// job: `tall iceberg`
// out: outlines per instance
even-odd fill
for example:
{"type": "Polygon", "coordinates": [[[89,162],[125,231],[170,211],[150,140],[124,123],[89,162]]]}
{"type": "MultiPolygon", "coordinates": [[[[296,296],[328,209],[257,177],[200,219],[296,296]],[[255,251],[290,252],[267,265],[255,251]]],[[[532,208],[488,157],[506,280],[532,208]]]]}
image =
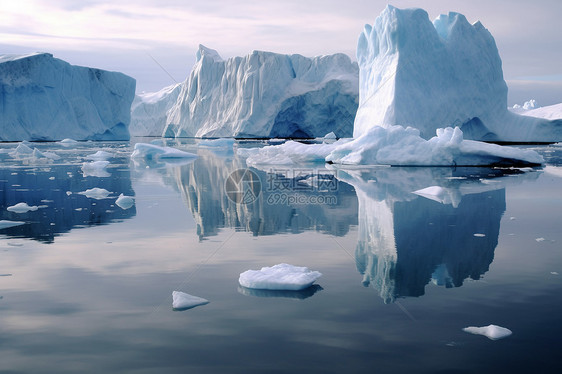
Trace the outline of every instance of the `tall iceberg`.
{"type": "Polygon", "coordinates": [[[26,55],[0,55],[0,141],[27,141],[60,140],[66,138],[81,140],[129,140],[130,107],[134,97],[136,81],[132,78],[121,73],[79,66],[74,66],[47,53],[37,53],[26,55]]]}
{"type": "Polygon", "coordinates": [[[426,139],[431,138],[439,127],[460,127],[466,139],[490,141],[519,142],[553,142],[562,140],[562,120],[552,121],[518,115],[507,111],[507,86],[503,78],[502,64],[494,39],[488,30],[479,21],[471,25],[463,15],[454,12],[440,16],[432,23],[424,9],[398,9],[388,5],[372,25],[366,25],[358,40],[357,57],[360,69],[360,102],[354,126],[354,138],[361,136],[375,126],[388,127],[394,125],[409,126],[419,129],[421,136],[426,139]]]}
{"type": "Polygon", "coordinates": [[[278,137],[301,138],[321,137],[332,131],[339,137],[352,136],[353,122],[358,103],[358,67],[347,55],[339,54],[309,58],[298,55],[286,55],[269,52],[254,51],[246,56],[223,60],[215,50],[200,45],[195,65],[189,77],[182,85],[178,100],[168,113],[166,126],[163,135],[169,137],[215,137],[270,138],[278,137]]]}

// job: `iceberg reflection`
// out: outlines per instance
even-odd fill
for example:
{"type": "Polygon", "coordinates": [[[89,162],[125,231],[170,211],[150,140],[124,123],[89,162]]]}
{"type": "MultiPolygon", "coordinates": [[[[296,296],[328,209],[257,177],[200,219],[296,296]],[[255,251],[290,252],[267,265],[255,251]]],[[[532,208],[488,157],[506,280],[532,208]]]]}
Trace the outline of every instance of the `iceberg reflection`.
{"type": "Polygon", "coordinates": [[[315,284],[304,289],[296,291],[294,290],[276,290],[258,289],[254,289],[245,287],[238,285],[238,292],[244,295],[249,296],[259,297],[266,298],[272,298],[279,297],[283,298],[304,299],[308,298],[312,296],[323,289],[320,285],[315,284]]]}

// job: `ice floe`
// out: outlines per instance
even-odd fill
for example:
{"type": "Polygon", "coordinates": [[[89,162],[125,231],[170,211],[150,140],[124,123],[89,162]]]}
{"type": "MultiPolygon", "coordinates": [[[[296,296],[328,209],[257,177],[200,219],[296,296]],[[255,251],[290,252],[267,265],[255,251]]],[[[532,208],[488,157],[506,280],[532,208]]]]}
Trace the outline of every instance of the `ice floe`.
{"type": "Polygon", "coordinates": [[[0,221],[0,230],[8,228],[23,225],[27,223],[25,222],[19,221],[1,220],[0,221]]]}
{"type": "Polygon", "coordinates": [[[263,267],[259,270],[248,270],[240,274],[239,281],[240,285],[247,288],[256,289],[279,290],[302,290],[312,285],[322,274],[317,271],[312,271],[305,267],[299,267],[284,263],[280,263],[271,267],[263,267]]]}
{"type": "Polygon", "coordinates": [[[134,204],[134,197],[129,196],[125,196],[122,192],[117,199],[115,203],[116,205],[125,210],[131,208],[134,204]]]}
{"type": "Polygon", "coordinates": [[[478,335],[483,335],[487,337],[492,340],[496,340],[504,338],[510,336],[512,333],[512,331],[506,328],[492,324],[482,327],[472,327],[474,326],[463,328],[465,332],[478,335]]]}
{"type": "Polygon", "coordinates": [[[203,298],[195,296],[179,291],[173,291],[172,294],[173,301],[172,304],[173,309],[180,310],[184,310],[193,308],[197,306],[204,305],[209,303],[209,301],[203,298]]]}
{"type": "Polygon", "coordinates": [[[78,194],[84,195],[89,198],[92,198],[98,200],[108,198],[108,197],[111,192],[105,189],[96,187],[94,188],[85,190],[85,191],[78,192],[78,194]]]}
{"type": "Polygon", "coordinates": [[[7,208],[7,210],[11,212],[20,214],[21,213],[25,213],[29,211],[34,211],[38,210],[38,206],[30,206],[26,203],[25,202],[21,202],[7,208]]]}

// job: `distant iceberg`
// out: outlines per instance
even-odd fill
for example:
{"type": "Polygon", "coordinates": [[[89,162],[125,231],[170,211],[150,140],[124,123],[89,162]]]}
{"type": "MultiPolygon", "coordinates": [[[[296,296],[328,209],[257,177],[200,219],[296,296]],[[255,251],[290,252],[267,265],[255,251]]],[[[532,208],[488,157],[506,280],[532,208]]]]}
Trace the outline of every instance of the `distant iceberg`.
{"type": "Polygon", "coordinates": [[[553,120],[557,119],[562,120],[562,103],[552,105],[543,107],[525,106],[525,105],[517,112],[524,116],[528,116],[532,117],[543,118],[553,120]]]}
{"type": "Polygon", "coordinates": [[[507,110],[507,86],[503,78],[501,61],[494,39],[488,30],[479,22],[471,25],[462,14],[452,13],[440,16],[432,23],[423,9],[398,9],[388,5],[372,25],[366,25],[358,41],[357,56],[360,69],[360,101],[354,125],[354,138],[364,135],[375,126],[390,127],[394,125],[409,126],[418,129],[422,138],[430,139],[438,128],[460,127],[466,139],[490,141],[521,142],[554,142],[562,140],[562,120],[548,120],[517,115],[507,110]]]}
{"type": "Polygon", "coordinates": [[[136,95],[131,107],[131,123],[129,128],[131,136],[161,136],[166,125],[167,113],[175,103],[181,90],[181,84],[175,84],[164,88],[157,92],[153,93],[143,93],[136,95]]]}
{"type": "Polygon", "coordinates": [[[79,66],[74,66],[47,53],[36,53],[28,55],[0,55],[0,91],[2,95],[0,102],[0,122],[2,126],[0,141],[40,140],[59,140],[70,137],[79,140],[129,140],[130,107],[133,100],[136,83],[134,79],[120,73],[79,66]]]}
{"type": "Polygon", "coordinates": [[[307,138],[321,137],[332,131],[339,137],[348,137],[352,135],[353,122],[358,103],[358,67],[347,55],[339,54],[309,58],[298,55],[286,55],[269,52],[255,51],[246,56],[223,60],[215,50],[200,45],[195,65],[189,77],[181,86],[181,91],[176,103],[168,112],[166,125],[163,135],[167,137],[307,138]]]}

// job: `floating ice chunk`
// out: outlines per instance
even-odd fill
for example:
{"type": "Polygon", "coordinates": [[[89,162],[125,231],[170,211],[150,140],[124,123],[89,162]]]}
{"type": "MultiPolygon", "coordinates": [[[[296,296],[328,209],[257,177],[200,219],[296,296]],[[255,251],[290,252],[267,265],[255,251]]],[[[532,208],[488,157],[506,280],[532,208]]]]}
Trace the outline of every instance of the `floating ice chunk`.
{"type": "Polygon", "coordinates": [[[550,272],[551,275],[559,275],[559,273],[555,271],[550,272]]]}
{"type": "Polygon", "coordinates": [[[269,267],[262,267],[261,270],[249,270],[240,274],[239,281],[240,285],[247,288],[275,290],[301,290],[311,286],[322,274],[317,271],[312,271],[305,267],[299,267],[284,263],[269,267]]]}
{"type": "Polygon", "coordinates": [[[1,220],[0,221],[0,230],[8,228],[22,225],[26,223],[26,222],[19,221],[1,220]]]}
{"type": "Polygon", "coordinates": [[[491,324],[487,326],[483,327],[469,327],[463,328],[463,331],[473,334],[479,335],[483,335],[487,337],[492,340],[496,340],[504,338],[511,335],[512,331],[506,328],[491,324]]]}
{"type": "Polygon", "coordinates": [[[208,304],[209,302],[208,300],[182,292],[178,291],[173,291],[172,294],[173,299],[172,306],[175,309],[180,310],[184,310],[196,307],[197,306],[208,304]]]}
{"type": "Polygon", "coordinates": [[[268,146],[261,148],[239,148],[236,153],[243,157],[247,157],[246,162],[248,166],[265,165],[290,165],[296,163],[312,163],[310,162],[324,163],[327,156],[339,145],[343,144],[349,140],[342,139],[330,144],[325,143],[319,144],[305,144],[294,141],[288,141],[282,144],[268,146]]]}
{"type": "Polygon", "coordinates": [[[324,140],[333,140],[337,139],[336,134],[333,132],[331,132],[329,133],[324,136],[324,140]]]}
{"type": "Polygon", "coordinates": [[[541,242],[545,241],[545,238],[544,237],[540,237],[535,239],[537,242],[541,242]]]}
{"type": "Polygon", "coordinates": [[[125,210],[129,209],[130,208],[134,205],[134,198],[130,196],[125,196],[122,192],[117,199],[115,203],[116,203],[116,205],[125,210]]]}
{"type": "Polygon", "coordinates": [[[107,191],[106,189],[100,188],[95,187],[95,188],[84,190],[86,191],[78,192],[78,194],[84,195],[89,198],[92,198],[98,200],[107,198],[108,196],[111,192],[107,191]]]}
{"type": "Polygon", "coordinates": [[[100,150],[93,154],[87,156],[86,159],[90,160],[99,161],[104,161],[110,158],[114,157],[114,154],[112,153],[100,150]]]}
{"type": "Polygon", "coordinates": [[[25,213],[29,211],[34,211],[38,210],[38,206],[30,206],[26,203],[24,202],[20,202],[13,206],[9,206],[7,209],[8,211],[16,213],[25,213]]]}
{"type": "Polygon", "coordinates": [[[78,143],[76,140],[68,138],[66,138],[60,141],[61,144],[66,144],[70,145],[78,143]]]}
{"type": "Polygon", "coordinates": [[[33,154],[33,149],[29,147],[26,143],[27,142],[20,142],[14,151],[10,152],[10,156],[15,157],[13,158],[31,157],[33,154]]]}
{"type": "Polygon", "coordinates": [[[83,163],[81,168],[83,173],[84,177],[90,176],[99,177],[109,177],[111,174],[104,169],[109,165],[109,161],[94,161],[92,162],[87,162],[83,163]]]}
{"type": "Polygon", "coordinates": [[[212,148],[210,147],[225,148],[231,148],[234,144],[235,139],[231,138],[219,138],[217,139],[206,139],[202,140],[197,144],[200,146],[207,147],[212,148]]]}
{"type": "Polygon", "coordinates": [[[169,147],[164,147],[146,143],[136,143],[131,158],[159,159],[172,158],[196,158],[198,155],[169,147]]]}
{"type": "Polygon", "coordinates": [[[473,236],[478,237],[484,237],[487,235],[480,233],[474,233],[473,236]]]}

